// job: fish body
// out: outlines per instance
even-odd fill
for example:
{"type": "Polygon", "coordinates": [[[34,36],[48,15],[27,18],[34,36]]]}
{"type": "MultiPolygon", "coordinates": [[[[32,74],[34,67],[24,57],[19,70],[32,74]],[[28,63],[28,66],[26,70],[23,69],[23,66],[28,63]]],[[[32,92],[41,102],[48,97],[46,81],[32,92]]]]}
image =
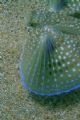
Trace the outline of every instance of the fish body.
{"type": "Polygon", "coordinates": [[[65,5],[65,0],[49,0],[50,7],[50,11],[59,12],[62,8],[63,10],[63,8],[65,5]]]}
{"type": "Polygon", "coordinates": [[[42,96],[48,96],[57,95],[63,93],[68,92],[75,89],[80,87],[80,56],[79,51],[80,53],[80,48],[76,46],[80,43],[80,42],[69,38],[67,38],[64,40],[60,40],[59,38],[55,39],[53,35],[51,33],[47,32],[48,33],[44,32],[46,33],[42,33],[38,39],[34,40],[32,39],[28,41],[32,41],[26,44],[22,58],[20,69],[21,77],[22,77],[22,81],[24,85],[24,87],[28,89],[29,91],[42,96]]]}
{"type": "Polygon", "coordinates": [[[71,7],[71,10],[75,12],[76,11],[80,12],[80,0],[66,0],[67,5],[70,9],[71,7]]]}
{"type": "Polygon", "coordinates": [[[80,19],[80,13],[79,12],[75,12],[75,13],[69,15],[75,18],[80,19]]]}
{"type": "Polygon", "coordinates": [[[50,10],[50,11],[57,12],[58,12],[63,9],[63,8],[69,6],[67,7],[71,8],[74,12],[75,10],[80,12],[80,0],[49,0],[50,10]]]}
{"type": "MultiPolygon", "coordinates": [[[[49,15],[48,12],[36,11],[38,12],[32,12],[34,13],[32,17],[31,16],[31,21],[28,22],[31,24],[28,24],[29,28],[26,43],[24,47],[24,49],[22,53],[20,65],[20,73],[25,89],[28,89],[29,91],[34,93],[38,95],[45,96],[51,96],[58,95],[62,93],[71,92],[69,91],[74,90],[80,87],[80,25],[79,18],[75,17],[69,16],[69,14],[65,14],[65,16],[53,12],[49,12],[51,13],[55,16],[52,18],[52,15],[49,15]],[[58,22],[56,24],[57,18],[58,20],[58,22]],[[50,21],[51,19],[52,21],[52,22],[50,21]],[[66,15],[66,20],[65,18],[66,15]],[[52,23],[53,21],[53,25],[52,23]]],[[[71,5],[72,7],[73,5],[73,10],[76,11],[79,6],[80,5],[76,3],[80,3],[79,0],[74,0],[69,1],[67,0],[68,7],[72,9],[71,5]],[[75,6],[74,8],[74,3],[77,4],[77,9],[75,6]]],[[[53,0],[51,1],[55,4],[54,5],[61,5],[59,8],[52,5],[53,10],[58,11],[58,12],[62,9],[64,5],[62,5],[61,4],[62,0],[53,0]]],[[[62,1],[66,2],[64,0],[62,1]]]]}

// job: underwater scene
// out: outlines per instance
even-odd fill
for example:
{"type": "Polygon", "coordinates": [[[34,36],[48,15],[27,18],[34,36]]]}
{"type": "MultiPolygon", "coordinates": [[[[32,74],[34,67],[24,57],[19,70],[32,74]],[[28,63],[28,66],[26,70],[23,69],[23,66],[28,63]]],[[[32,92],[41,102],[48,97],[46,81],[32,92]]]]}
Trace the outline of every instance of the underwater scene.
{"type": "MultiPolygon", "coordinates": [[[[45,0],[44,3],[47,7],[41,6],[41,8],[35,8],[31,11],[25,11],[25,22],[28,28],[28,37],[24,46],[24,48],[20,67],[20,71],[23,83],[25,88],[26,88],[31,92],[44,96],[51,96],[59,94],[66,92],[69,92],[80,87],[80,4],[79,0],[45,0]]],[[[42,2],[44,1],[39,1],[42,2]]]]}
{"type": "Polygon", "coordinates": [[[3,120],[80,120],[80,0],[0,0],[0,92],[1,90],[0,99],[0,119],[3,120]]]}

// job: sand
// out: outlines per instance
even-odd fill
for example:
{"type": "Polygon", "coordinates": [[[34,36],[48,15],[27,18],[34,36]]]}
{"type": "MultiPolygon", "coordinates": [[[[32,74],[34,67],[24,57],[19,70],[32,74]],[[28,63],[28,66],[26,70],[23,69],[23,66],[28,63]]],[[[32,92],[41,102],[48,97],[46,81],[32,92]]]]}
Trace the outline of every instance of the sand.
{"type": "Polygon", "coordinates": [[[78,89],[69,93],[60,95],[59,96],[49,97],[43,97],[37,96],[33,94],[28,94],[30,93],[26,90],[24,88],[23,84],[22,84],[19,70],[19,66],[20,58],[23,46],[24,41],[25,43],[26,37],[26,27],[24,23],[23,10],[24,12],[24,7],[23,3],[19,8],[18,5],[15,3],[17,2],[14,2],[8,5],[0,3],[0,120],[80,120],[80,89],[78,89]]]}

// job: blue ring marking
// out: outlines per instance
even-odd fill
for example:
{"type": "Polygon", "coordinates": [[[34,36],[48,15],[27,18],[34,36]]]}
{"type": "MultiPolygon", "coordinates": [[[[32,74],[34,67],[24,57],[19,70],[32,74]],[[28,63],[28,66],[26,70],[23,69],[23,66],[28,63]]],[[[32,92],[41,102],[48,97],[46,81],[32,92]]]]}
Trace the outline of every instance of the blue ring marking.
{"type": "Polygon", "coordinates": [[[59,92],[56,92],[51,94],[47,94],[39,93],[30,89],[27,85],[27,84],[24,83],[24,74],[23,76],[21,65],[20,68],[20,74],[22,81],[22,82],[24,85],[25,90],[26,88],[30,91],[29,92],[33,93],[37,95],[44,96],[52,96],[59,95],[63,93],[68,93],[69,92],[77,89],[80,88],[80,84],[76,86],[75,87],[68,90],[63,91],[59,92]]]}

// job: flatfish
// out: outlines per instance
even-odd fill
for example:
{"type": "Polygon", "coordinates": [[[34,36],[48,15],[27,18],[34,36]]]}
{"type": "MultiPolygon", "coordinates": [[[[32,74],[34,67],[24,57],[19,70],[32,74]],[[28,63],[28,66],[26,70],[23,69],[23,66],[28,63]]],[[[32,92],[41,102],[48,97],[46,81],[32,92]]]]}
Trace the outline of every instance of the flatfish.
{"type": "MultiPolygon", "coordinates": [[[[39,12],[41,14],[34,14],[32,18],[33,18],[32,21],[33,22],[29,21],[31,24],[30,27],[28,23],[29,33],[27,36],[23,51],[21,56],[20,69],[20,73],[25,89],[27,88],[29,91],[34,93],[38,95],[45,96],[49,96],[60,95],[58,94],[69,92],[76,89],[80,87],[80,22],[79,17],[75,17],[76,15],[74,17],[67,15],[65,15],[67,19],[62,15],[57,13],[51,12],[53,14],[53,18],[51,18],[51,16],[46,15],[46,19],[45,17],[45,13],[39,12]],[[58,20],[60,22],[55,22],[58,20]],[[53,25],[52,23],[53,21],[53,25]]],[[[80,1],[78,0],[70,0],[68,1],[66,0],[69,8],[73,10],[72,11],[78,11],[79,13],[79,9],[80,1]]],[[[65,1],[63,0],[50,0],[48,1],[52,1],[54,5],[58,5],[58,6],[54,7],[53,5],[53,8],[54,10],[59,12],[64,6],[65,1]],[[59,9],[58,7],[60,5],[59,9]]],[[[73,12],[71,12],[72,15],[73,12]]]]}

